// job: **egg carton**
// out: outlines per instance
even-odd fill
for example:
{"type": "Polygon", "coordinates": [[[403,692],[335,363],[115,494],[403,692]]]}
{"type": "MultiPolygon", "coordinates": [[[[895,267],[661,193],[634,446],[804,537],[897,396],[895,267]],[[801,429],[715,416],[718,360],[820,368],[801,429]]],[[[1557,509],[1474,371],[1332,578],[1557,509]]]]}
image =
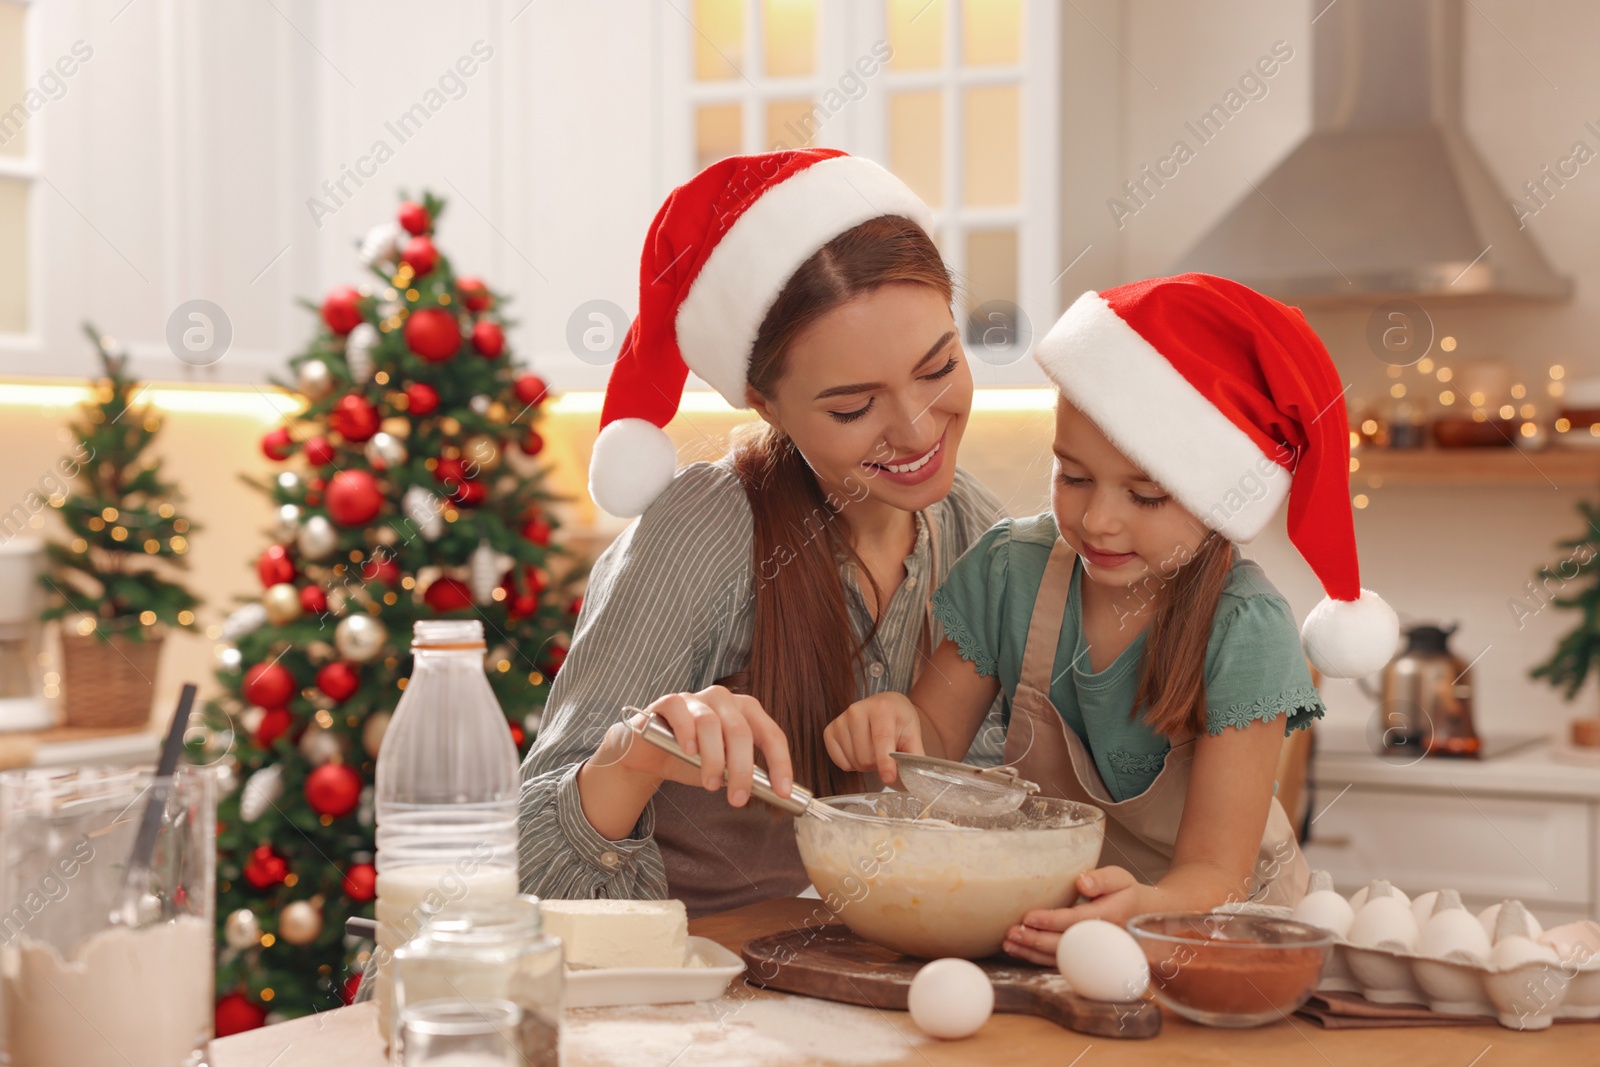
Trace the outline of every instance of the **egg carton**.
{"type": "Polygon", "coordinates": [[[1561,954],[1565,962],[1534,961],[1506,968],[1454,961],[1396,949],[1358,946],[1338,937],[1317,991],[1356,993],[1375,1003],[1422,1006],[1442,1014],[1489,1017],[1506,1027],[1521,1030],[1547,1029],[1556,1019],[1600,1020],[1600,943],[1594,922],[1576,922],[1546,931],[1541,939],[1547,944],[1566,944],[1577,948],[1561,954]]]}

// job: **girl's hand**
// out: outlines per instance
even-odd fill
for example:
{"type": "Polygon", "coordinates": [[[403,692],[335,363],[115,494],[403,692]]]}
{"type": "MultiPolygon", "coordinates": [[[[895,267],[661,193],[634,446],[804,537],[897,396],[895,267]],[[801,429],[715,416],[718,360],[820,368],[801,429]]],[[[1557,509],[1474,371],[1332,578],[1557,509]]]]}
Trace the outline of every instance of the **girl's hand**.
{"type": "Polygon", "coordinates": [[[600,767],[611,766],[642,778],[701,786],[711,792],[726,786],[729,804],[741,808],[750,798],[755,750],[762,752],[775,793],[787,798],[794,777],[786,737],[754,697],[734,694],[723,686],[713,686],[695,693],[680,693],[659,698],[642,713],[610,727],[590,763],[600,767]],[[643,726],[653,712],[667,722],[685,752],[700,755],[702,766],[698,769],[640,738],[634,730],[643,726]]]}
{"type": "Polygon", "coordinates": [[[896,780],[897,766],[890,753],[897,751],[924,754],[920,717],[916,708],[905,695],[897,692],[883,692],[854,703],[826,727],[823,735],[827,753],[841,769],[848,771],[875,771],[887,786],[896,780]]]}
{"type": "Polygon", "coordinates": [[[1057,966],[1057,948],[1062,932],[1075,923],[1089,919],[1103,919],[1119,926],[1135,915],[1160,909],[1156,887],[1142,884],[1122,867],[1108,866],[1089,871],[1079,877],[1077,887],[1086,900],[1070,907],[1050,910],[1038,910],[1027,913],[1020,924],[1008,930],[1003,948],[1007,954],[1042,966],[1053,967],[1057,966]]]}

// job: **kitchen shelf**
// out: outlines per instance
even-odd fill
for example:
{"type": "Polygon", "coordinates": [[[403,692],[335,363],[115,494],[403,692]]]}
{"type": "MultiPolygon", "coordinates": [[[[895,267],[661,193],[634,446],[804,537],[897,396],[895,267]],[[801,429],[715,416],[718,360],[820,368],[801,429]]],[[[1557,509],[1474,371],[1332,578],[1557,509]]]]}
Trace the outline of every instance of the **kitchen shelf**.
{"type": "Polygon", "coordinates": [[[1600,448],[1552,446],[1541,450],[1525,450],[1513,447],[1395,450],[1366,447],[1351,454],[1359,461],[1358,469],[1351,474],[1351,486],[1357,490],[1375,487],[1370,479],[1381,478],[1381,485],[1458,486],[1515,486],[1520,485],[1586,489],[1600,487],[1600,448]]]}

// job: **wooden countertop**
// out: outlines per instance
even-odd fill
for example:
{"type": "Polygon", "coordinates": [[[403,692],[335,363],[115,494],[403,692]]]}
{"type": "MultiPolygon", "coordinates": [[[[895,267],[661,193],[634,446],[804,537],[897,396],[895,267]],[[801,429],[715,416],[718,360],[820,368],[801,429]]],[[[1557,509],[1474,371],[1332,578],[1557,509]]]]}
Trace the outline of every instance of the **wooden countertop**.
{"type": "MultiPolygon", "coordinates": [[[[1521,1033],[1495,1025],[1329,1031],[1299,1017],[1251,1030],[1207,1029],[1167,1013],[1162,1034],[1153,1039],[1120,1041],[1077,1034],[1036,1018],[996,1014],[972,1039],[937,1043],[918,1033],[905,1013],[836,1005],[735,984],[723,1000],[695,1005],[574,1010],[566,1013],[563,1062],[568,1067],[690,1067],[702,1063],[774,1066],[838,1063],[891,1067],[1039,1065],[1098,1067],[1154,1064],[1203,1067],[1303,1064],[1349,1067],[1445,1065],[1452,1067],[1510,1067],[1592,1062],[1600,1040],[1600,1024],[1560,1023],[1543,1032],[1521,1033]],[[830,1031],[836,1047],[848,1049],[832,1060],[826,1055],[830,1031]]],[[[210,1067],[386,1067],[373,1004],[361,1004],[213,1041],[210,1067]]],[[[784,898],[691,922],[691,933],[716,940],[736,952],[749,939],[800,925],[817,909],[818,901],[784,898]]]]}

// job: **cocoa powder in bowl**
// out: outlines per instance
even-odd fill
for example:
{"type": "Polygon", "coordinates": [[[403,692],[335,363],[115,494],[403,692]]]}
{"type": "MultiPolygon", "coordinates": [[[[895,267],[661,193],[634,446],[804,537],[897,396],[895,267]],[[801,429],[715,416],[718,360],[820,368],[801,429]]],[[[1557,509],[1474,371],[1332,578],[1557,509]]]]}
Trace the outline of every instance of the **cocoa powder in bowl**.
{"type": "Polygon", "coordinates": [[[1318,984],[1333,941],[1327,931],[1291,920],[1256,914],[1214,913],[1166,913],[1137,916],[1126,925],[1144,951],[1150,967],[1152,991],[1160,1003],[1190,1020],[1216,1026],[1255,1026],[1282,1018],[1303,1004],[1318,984]]]}

